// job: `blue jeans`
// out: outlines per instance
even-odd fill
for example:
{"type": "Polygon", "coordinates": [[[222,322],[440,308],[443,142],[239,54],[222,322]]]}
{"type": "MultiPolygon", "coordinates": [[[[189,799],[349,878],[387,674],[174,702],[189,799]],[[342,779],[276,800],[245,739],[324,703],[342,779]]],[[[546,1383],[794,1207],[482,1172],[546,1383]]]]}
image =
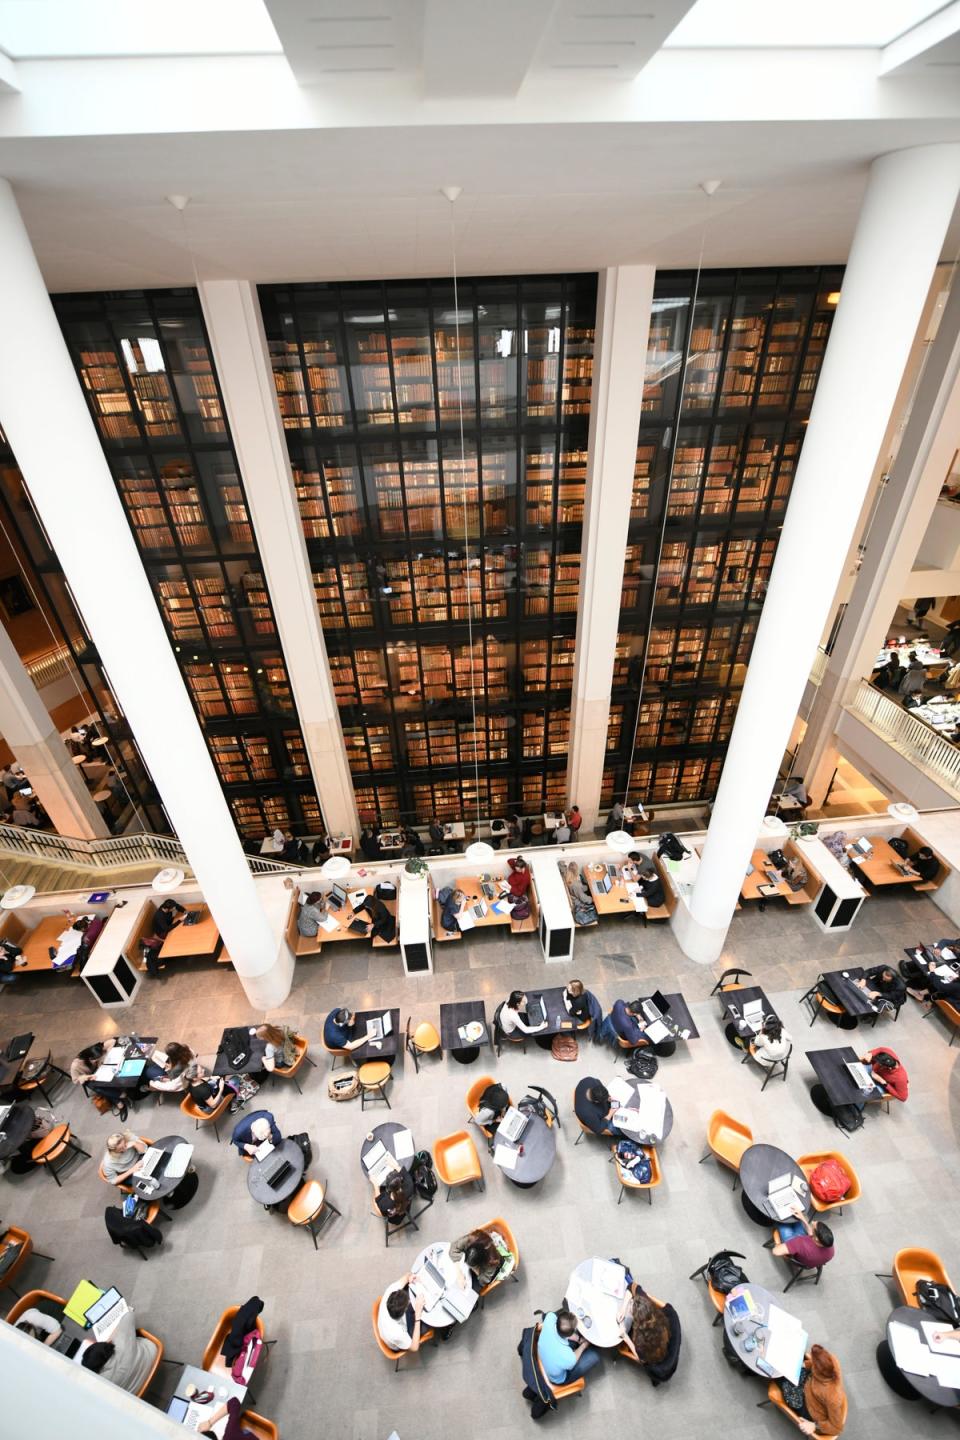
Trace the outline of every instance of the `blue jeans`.
{"type": "Polygon", "coordinates": [[[567,1372],[564,1383],[571,1383],[585,1376],[601,1360],[600,1351],[588,1345],[572,1369],[567,1372]]]}
{"type": "Polygon", "coordinates": [[[608,1015],[603,1021],[600,1027],[598,1038],[616,1048],[618,1043],[618,1036],[612,1021],[612,1017],[608,1015]]]}

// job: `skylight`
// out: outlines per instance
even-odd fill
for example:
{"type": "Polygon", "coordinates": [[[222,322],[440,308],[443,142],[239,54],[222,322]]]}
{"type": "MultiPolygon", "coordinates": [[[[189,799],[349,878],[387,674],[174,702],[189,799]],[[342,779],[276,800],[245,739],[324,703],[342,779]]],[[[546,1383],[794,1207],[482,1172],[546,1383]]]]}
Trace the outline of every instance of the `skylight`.
{"type": "Polygon", "coordinates": [[[799,4],[788,4],[783,0],[697,0],[664,43],[664,48],[827,48],[850,47],[882,48],[942,8],[944,0],[839,0],[805,0],[799,4]]]}
{"type": "Polygon", "coordinates": [[[263,0],[164,0],[160,4],[147,6],[132,0],[0,0],[0,50],[13,59],[177,56],[282,53],[281,46],[263,0]]]}

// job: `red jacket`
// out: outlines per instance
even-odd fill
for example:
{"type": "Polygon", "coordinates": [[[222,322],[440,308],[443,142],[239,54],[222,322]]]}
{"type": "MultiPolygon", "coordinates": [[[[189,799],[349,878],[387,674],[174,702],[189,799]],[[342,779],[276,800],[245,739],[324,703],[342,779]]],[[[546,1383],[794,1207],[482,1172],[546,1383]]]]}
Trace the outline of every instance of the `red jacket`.
{"type": "Polygon", "coordinates": [[[887,1047],[881,1046],[869,1052],[869,1060],[872,1068],[876,1057],[882,1054],[888,1055],[898,1062],[895,1069],[888,1071],[874,1071],[875,1076],[882,1078],[883,1086],[890,1095],[899,1101],[904,1102],[908,1099],[908,1075],[902,1063],[893,1051],[887,1047]]]}
{"type": "Polygon", "coordinates": [[[517,869],[517,860],[511,858],[507,861],[511,872],[507,878],[507,882],[512,895],[516,897],[526,895],[530,887],[531,875],[529,868],[517,869]]]}

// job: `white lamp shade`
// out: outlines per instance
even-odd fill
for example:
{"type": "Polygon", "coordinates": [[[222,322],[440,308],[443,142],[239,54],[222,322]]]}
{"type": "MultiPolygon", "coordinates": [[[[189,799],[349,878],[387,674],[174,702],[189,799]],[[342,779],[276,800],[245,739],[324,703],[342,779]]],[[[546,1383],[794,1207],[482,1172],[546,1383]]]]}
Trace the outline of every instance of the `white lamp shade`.
{"type": "Polygon", "coordinates": [[[475,841],[468,846],[465,852],[465,858],[471,861],[479,863],[485,863],[494,859],[495,852],[492,846],[482,841],[475,841]]]}
{"type": "Polygon", "coordinates": [[[19,884],[7,890],[0,899],[0,909],[11,910],[17,907],[28,903],[36,894],[36,887],[28,884],[19,884]]]}
{"type": "Polygon", "coordinates": [[[785,836],[788,832],[788,826],[777,816],[769,815],[764,817],[761,827],[765,835],[785,836]]]}
{"type": "Polygon", "coordinates": [[[894,802],[887,806],[887,812],[893,819],[904,821],[911,821],[918,818],[919,813],[915,807],[907,802],[894,802]]]}
{"type": "Polygon", "coordinates": [[[168,867],[157,873],[152,882],[152,887],[156,892],[163,893],[170,892],[177,889],[183,882],[185,878],[185,872],[181,869],[174,867],[168,867]]]}
{"type": "Polygon", "coordinates": [[[351,871],[351,861],[343,855],[330,857],[320,868],[320,874],[331,881],[345,878],[351,871]]]}
{"type": "Polygon", "coordinates": [[[606,843],[611,847],[625,854],[635,849],[637,845],[636,839],[625,831],[617,830],[606,835],[606,843]]]}

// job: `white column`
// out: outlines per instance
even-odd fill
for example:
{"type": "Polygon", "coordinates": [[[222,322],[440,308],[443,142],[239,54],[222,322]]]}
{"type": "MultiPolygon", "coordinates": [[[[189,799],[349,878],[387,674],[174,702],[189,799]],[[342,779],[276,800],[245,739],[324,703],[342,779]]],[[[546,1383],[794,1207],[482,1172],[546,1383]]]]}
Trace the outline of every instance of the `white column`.
{"type": "Polygon", "coordinates": [[[108,837],[110,830],[86,786],[83,776],[68,751],[4,627],[0,623],[0,732],[30,780],[56,831],[62,836],[94,839],[108,837]]]}
{"type": "Polygon", "coordinates": [[[280,1005],[289,991],[294,963],[279,934],[271,931],[158,611],[9,183],[0,179],[0,417],[33,500],[171,820],[213,914],[250,1002],[259,1009],[280,1005]]]}
{"type": "Polygon", "coordinates": [[[581,562],[581,583],[572,696],[567,791],[569,802],[580,806],[586,834],[597,824],[605,759],[625,557],[631,506],[655,270],[653,266],[621,266],[600,272],[581,562]]]}
{"type": "Polygon", "coordinates": [[[682,948],[691,959],[710,964],[720,955],[744,875],[838,580],[960,187],[960,144],[943,144],[892,153],[874,160],[849,256],[842,292],[820,379],[700,865],[689,906],[678,905],[672,923],[682,948]]]}
{"type": "Polygon", "coordinates": [[[911,572],[960,438],[960,285],[954,285],[926,359],[899,447],[876,506],[861,565],[822,680],[814,700],[794,770],[803,776],[816,804],[821,804],[838,756],[833,740],[839,714],[862,678],[868,678],[901,599],[912,595],[911,572]]]}
{"type": "Polygon", "coordinates": [[[329,833],[358,836],[359,826],[350,771],[323,634],[315,600],[312,577],[255,286],[242,280],[200,281],[199,292],[252,522],[254,527],[319,802],[329,833]]]}

